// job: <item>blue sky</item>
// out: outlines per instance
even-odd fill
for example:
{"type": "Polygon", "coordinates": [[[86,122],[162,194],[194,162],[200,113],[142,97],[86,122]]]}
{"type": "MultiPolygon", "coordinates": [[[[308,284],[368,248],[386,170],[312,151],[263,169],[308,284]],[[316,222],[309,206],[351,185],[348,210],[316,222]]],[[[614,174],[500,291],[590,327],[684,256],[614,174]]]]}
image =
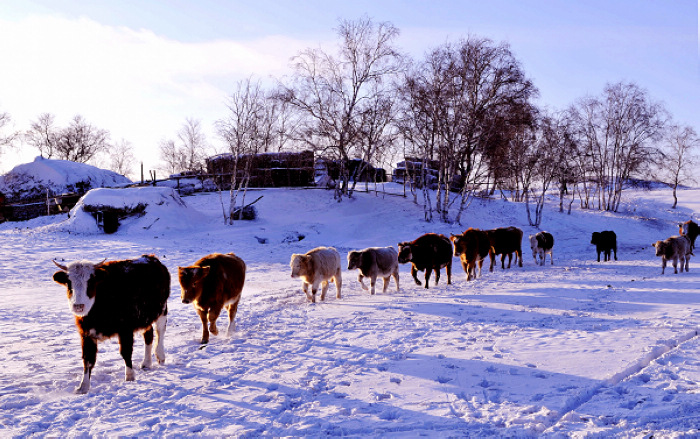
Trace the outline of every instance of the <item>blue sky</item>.
{"type": "MultiPolygon", "coordinates": [[[[390,21],[402,31],[397,46],[419,60],[428,49],[470,34],[507,42],[540,91],[539,103],[561,110],[582,96],[600,94],[606,83],[631,80],[647,90],[652,98],[663,102],[677,121],[700,129],[700,67],[698,47],[698,2],[693,0],[575,1],[534,0],[456,1],[213,1],[3,0],[0,4],[0,111],[11,113],[17,129],[24,129],[42,112],[52,112],[62,124],[78,113],[94,124],[111,132],[113,140],[126,139],[135,145],[138,158],[149,168],[158,166],[157,145],[160,138],[173,137],[187,116],[201,119],[214,146],[219,142],[210,131],[214,121],[225,116],[224,101],[237,81],[251,75],[265,77],[289,74],[288,59],[305,47],[333,47],[338,19],[355,19],[365,14],[377,21],[390,21]]],[[[27,150],[20,154],[4,154],[0,159],[0,172],[33,157],[35,151],[27,150]]]]}

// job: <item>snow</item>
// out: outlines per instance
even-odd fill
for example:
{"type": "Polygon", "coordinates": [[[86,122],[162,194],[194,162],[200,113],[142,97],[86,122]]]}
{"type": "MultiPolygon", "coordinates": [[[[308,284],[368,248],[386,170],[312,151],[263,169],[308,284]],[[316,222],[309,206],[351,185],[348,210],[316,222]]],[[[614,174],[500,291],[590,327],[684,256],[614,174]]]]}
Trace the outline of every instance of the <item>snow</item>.
{"type": "MultiPolygon", "coordinates": [[[[400,292],[393,285],[372,297],[360,288],[356,272],[343,271],[343,298],[328,294],[325,302],[307,303],[299,280],[290,278],[289,257],[321,245],[336,247],[343,257],[352,249],[393,245],[428,232],[458,233],[469,227],[519,226],[528,235],[538,230],[527,225],[524,205],[499,199],[473,201],[461,225],[423,222],[422,208],[404,197],[362,193],[338,204],[326,190],[270,189],[251,191],[250,198],[260,196],[257,220],[224,226],[219,194],[205,193],[180,199],[166,188],[126,195],[118,190],[94,190],[82,201],[127,205],[141,200],[149,203],[146,213],[108,236],[90,227],[78,205],[71,214],[0,225],[0,320],[2,371],[0,375],[0,436],[196,436],[513,437],[693,437],[700,435],[700,288],[700,272],[692,258],[689,273],[663,275],[650,243],[678,233],[677,223],[691,218],[700,209],[700,189],[681,190],[678,210],[670,209],[670,190],[628,190],[620,213],[574,210],[571,215],[557,212],[556,199],[547,201],[542,228],[554,234],[554,265],[537,266],[525,247],[524,266],[484,273],[478,280],[469,282],[455,257],[452,284],[447,286],[444,271],[439,285],[426,289],[413,284],[408,266],[402,264],[400,292]],[[51,280],[54,258],[64,261],[133,258],[145,253],[156,254],[173,274],[166,340],[166,364],[136,372],[136,381],[126,382],[116,339],[101,343],[89,395],[72,394],[82,375],[79,338],[67,306],[64,288],[51,280]],[[232,251],[247,261],[247,274],[235,331],[230,337],[214,335],[207,346],[199,345],[200,322],[193,308],[180,302],[176,271],[209,253],[232,251]],[[596,263],[591,232],[615,229],[619,239],[618,261],[596,263]]],[[[140,365],[144,341],[136,336],[133,362],[140,365]]]]}
{"type": "Polygon", "coordinates": [[[6,174],[0,177],[0,192],[11,198],[29,198],[46,194],[46,190],[50,189],[53,196],[71,192],[80,192],[97,187],[112,187],[132,183],[129,179],[114,172],[98,168],[90,165],[64,160],[56,160],[37,157],[33,162],[18,165],[6,174]]]}

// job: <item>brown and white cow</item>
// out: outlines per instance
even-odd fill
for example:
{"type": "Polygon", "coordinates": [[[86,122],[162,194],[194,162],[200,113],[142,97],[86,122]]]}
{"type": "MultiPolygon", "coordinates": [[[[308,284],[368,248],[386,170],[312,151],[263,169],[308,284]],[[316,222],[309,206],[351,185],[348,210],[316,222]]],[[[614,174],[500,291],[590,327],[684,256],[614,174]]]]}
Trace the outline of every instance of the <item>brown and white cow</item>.
{"type": "Polygon", "coordinates": [[[604,261],[611,261],[611,252],[614,252],[614,259],[617,260],[617,241],[615,231],[603,231],[601,232],[593,232],[592,234],[591,243],[596,245],[597,257],[597,262],[600,262],[600,258],[601,252],[604,253],[604,261]]]}
{"type": "Polygon", "coordinates": [[[510,268],[514,252],[516,256],[516,263],[521,267],[523,266],[522,255],[522,243],[523,231],[517,227],[511,226],[487,230],[486,232],[489,238],[490,244],[489,256],[491,261],[489,269],[492,272],[495,265],[496,256],[500,254],[501,256],[502,269],[505,269],[504,259],[507,255],[509,260],[508,268],[510,268]]]}
{"type": "Polygon", "coordinates": [[[375,295],[375,285],[378,277],[383,278],[383,294],[387,291],[388,285],[392,276],[394,277],[396,284],[397,291],[399,291],[399,276],[398,253],[393,247],[372,247],[357,251],[350,251],[347,256],[348,262],[348,270],[359,269],[358,280],[361,284],[364,290],[368,289],[363,282],[364,277],[370,278],[371,295],[375,295]]]}
{"type": "Polygon", "coordinates": [[[451,235],[450,238],[454,245],[454,256],[460,257],[461,263],[464,270],[467,275],[467,281],[477,278],[477,266],[478,268],[478,275],[481,276],[482,268],[484,259],[488,256],[490,248],[490,243],[488,235],[485,231],[478,229],[470,228],[459,235],[451,235]]]}
{"type": "Polygon", "coordinates": [[[679,233],[686,236],[690,239],[691,247],[691,252],[694,248],[695,242],[697,237],[700,233],[700,226],[692,220],[687,221],[679,224],[679,233]]]}
{"type": "Polygon", "coordinates": [[[137,259],[111,261],[96,264],[86,261],[78,261],[63,265],[53,261],[61,269],[53,275],[54,281],[67,287],[70,308],[75,317],[75,321],[81,338],[84,373],[80,384],[74,392],[83,394],[89,392],[91,372],[96,362],[97,342],[116,336],[120,339],[120,353],[125,363],[125,381],[134,381],[132,358],[134,332],[142,330],[146,347],[142,367],[149,368],[152,364],[152,346],[154,335],[154,325],[157,337],[156,356],[160,365],[165,361],[164,340],[167,318],[167,301],[170,290],[170,276],[166,267],[153,255],[145,255],[137,259]]]}
{"type": "Polygon", "coordinates": [[[235,328],[235,319],[245,279],[246,265],[242,259],[233,253],[222,254],[214,253],[201,258],[191,266],[185,267],[178,267],[178,275],[181,288],[181,299],[184,304],[192,303],[203,325],[201,344],[209,343],[209,333],[217,335],[216,321],[222,309],[226,307],[229,319],[227,331],[228,336],[235,328]]]}
{"type": "Polygon", "coordinates": [[[435,274],[435,285],[437,285],[440,277],[440,268],[446,268],[447,278],[447,283],[451,285],[451,276],[453,249],[450,239],[441,234],[427,233],[412,241],[408,242],[402,242],[398,244],[399,250],[398,260],[400,264],[411,262],[411,273],[417,285],[423,285],[417,277],[417,272],[425,270],[425,289],[429,288],[429,280],[433,270],[435,274]]]}
{"type": "Polygon", "coordinates": [[[679,236],[672,236],[663,241],[658,241],[651,245],[656,249],[656,256],[660,256],[662,259],[662,274],[664,274],[668,259],[671,260],[674,268],[674,273],[678,274],[677,264],[680,259],[680,268],[682,272],[685,266],[685,271],[689,272],[689,261],[692,254],[691,249],[691,241],[689,237],[684,235],[679,236]]]}
{"type": "Polygon", "coordinates": [[[552,251],[554,243],[554,238],[549,232],[541,231],[534,235],[529,235],[530,244],[532,252],[533,258],[536,264],[543,266],[545,263],[546,255],[549,254],[551,263],[553,266],[553,256],[552,251]]]}
{"type": "Polygon", "coordinates": [[[340,256],[336,249],[332,247],[318,247],[304,254],[292,254],[290,262],[290,266],[292,270],[291,278],[301,278],[303,290],[309,300],[315,304],[318,287],[322,286],[321,301],[325,300],[325,295],[328,288],[329,282],[334,282],[337,290],[336,298],[341,299],[342,278],[341,271],[341,261],[340,256]],[[307,290],[311,286],[311,293],[307,290]]]}

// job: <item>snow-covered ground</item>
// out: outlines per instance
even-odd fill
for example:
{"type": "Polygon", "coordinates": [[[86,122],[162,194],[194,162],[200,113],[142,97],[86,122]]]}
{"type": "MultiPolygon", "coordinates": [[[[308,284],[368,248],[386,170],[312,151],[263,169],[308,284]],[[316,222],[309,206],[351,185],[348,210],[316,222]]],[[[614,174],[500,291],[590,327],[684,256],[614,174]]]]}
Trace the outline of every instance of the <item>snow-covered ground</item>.
{"type": "MultiPolygon", "coordinates": [[[[183,230],[181,210],[159,210],[159,220],[149,227],[133,224],[109,235],[72,228],[63,216],[0,224],[0,436],[201,436],[510,437],[695,437],[700,435],[700,267],[691,259],[689,273],[663,275],[650,243],[678,233],[677,223],[700,211],[700,190],[682,190],[679,209],[672,210],[669,190],[628,191],[620,214],[576,210],[570,215],[558,213],[553,199],[545,209],[542,228],[555,235],[554,265],[536,266],[527,247],[523,267],[489,272],[469,284],[456,257],[452,284],[447,286],[444,271],[439,284],[426,290],[412,283],[409,266],[402,266],[400,291],[392,282],[387,292],[371,296],[360,288],[356,273],[343,271],[343,298],[328,293],[325,303],[308,304],[297,280],[290,277],[289,256],[322,245],[335,246],[344,258],[349,250],[398,244],[427,232],[458,233],[469,227],[490,228],[515,224],[529,234],[524,205],[501,200],[475,200],[460,226],[424,222],[421,208],[405,198],[362,193],[338,204],[326,190],[270,189],[256,192],[259,220],[225,226],[218,194],[201,194],[183,199],[197,220],[183,230]],[[72,394],[82,375],[80,345],[63,287],[50,280],[55,268],[51,260],[132,258],[145,253],[157,254],[173,274],[166,340],[166,364],[138,372],[134,382],[125,382],[116,339],[101,343],[89,395],[72,394]],[[246,261],[248,270],[235,333],[229,338],[216,336],[205,346],[199,345],[200,323],[192,307],[181,303],[175,274],[179,265],[188,265],[207,253],[233,251],[246,261]],[[591,231],[616,230],[619,242],[618,261],[596,263],[591,231]]],[[[134,362],[139,365],[143,351],[143,338],[136,337],[134,362]]]]}

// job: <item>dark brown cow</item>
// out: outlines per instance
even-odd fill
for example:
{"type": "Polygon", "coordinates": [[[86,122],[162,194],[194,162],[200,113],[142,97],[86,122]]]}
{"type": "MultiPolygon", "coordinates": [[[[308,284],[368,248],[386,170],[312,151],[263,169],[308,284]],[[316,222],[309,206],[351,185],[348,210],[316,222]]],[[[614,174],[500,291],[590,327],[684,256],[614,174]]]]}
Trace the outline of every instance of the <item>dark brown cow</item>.
{"type": "Polygon", "coordinates": [[[168,270],[155,256],[145,255],[138,259],[113,261],[96,264],[85,261],[73,262],[65,266],[53,261],[61,270],[53,274],[54,281],[67,287],[70,306],[81,338],[84,373],[81,383],[74,392],[83,394],[89,391],[91,373],[96,361],[97,342],[118,335],[120,346],[120,353],[125,363],[125,381],[135,380],[132,364],[133,340],[134,332],[142,330],[146,346],[142,368],[149,368],[152,364],[152,346],[154,335],[154,324],[157,337],[156,356],[160,365],[165,361],[164,340],[167,317],[167,301],[170,290],[170,276],[168,270]]]}
{"type": "Polygon", "coordinates": [[[679,233],[688,237],[690,241],[691,247],[691,252],[694,248],[696,237],[700,234],[700,228],[696,222],[690,220],[679,224],[679,233]]]}
{"type": "Polygon", "coordinates": [[[459,235],[451,235],[450,238],[454,245],[454,256],[459,256],[464,270],[467,275],[467,281],[477,278],[477,265],[479,277],[481,274],[484,259],[488,256],[490,248],[490,243],[487,232],[478,229],[470,228],[459,235]]]}
{"type": "Polygon", "coordinates": [[[616,235],[614,231],[603,231],[601,232],[593,232],[592,235],[591,244],[596,245],[597,257],[597,261],[600,262],[600,258],[601,252],[604,253],[604,261],[610,261],[611,257],[611,251],[614,252],[614,259],[617,260],[617,246],[616,235]]]}
{"type": "Polygon", "coordinates": [[[502,269],[506,269],[504,261],[507,255],[509,260],[508,268],[510,268],[514,252],[516,256],[516,263],[521,267],[523,266],[522,255],[522,243],[523,231],[515,226],[506,227],[488,230],[486,232],[488,236],[490,244],[489,256],[491,261],[489,269],[492,272],[495,265],[496,256],[500,254],[501,256],[502,269]]]}
{"type": "Polygon", "coordinates": [[[451,240],[442,234],[429,233],[421,236],[415,240],[410,242],[402,242],[398,244],[399,250],[398,260],[401,264],[412,262],[411,273],[417,285],[423,285],[417,277],[417,271],[425,271],[425,289],[429,288],[429,280],[433,270],[435,274],[435,285],[437,285],[440,277],[440,268],[446,268],[448,282],[446,283],[451,284],[451,275],[453,251],[451,240]]]}
{"type": "Polygon", "coordinates": [[[217,336],[216,321],[223,307],[227,309],[229,320],[227,335],[235,330],[235,319],[245,279],[246,266],[243,260],[233,253],[222,254],[215,253],[206,256],[195,262],[193,266],[183,267],[178,267],[178,272],[182,293],[182,302],[186,304],[192,303],[203,325],[201,344],[209,343],[209,332],[217,336]]]}

